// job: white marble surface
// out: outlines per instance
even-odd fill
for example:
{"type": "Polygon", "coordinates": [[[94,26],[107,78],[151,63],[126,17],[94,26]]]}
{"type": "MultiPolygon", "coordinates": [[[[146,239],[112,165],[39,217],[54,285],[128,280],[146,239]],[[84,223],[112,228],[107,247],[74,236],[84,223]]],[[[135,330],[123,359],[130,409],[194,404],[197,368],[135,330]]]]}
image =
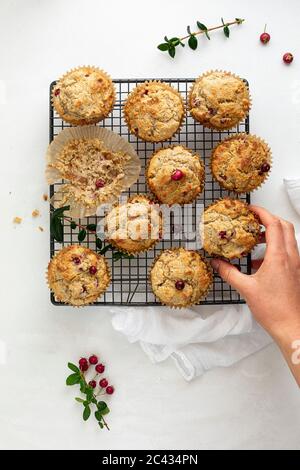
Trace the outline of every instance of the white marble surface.
{"type": "Polygon", "coordinates": [[[48,140],[48,87],[50,82],[71,67],[80,64],[96,64],[106,69],[115,77],[195,76],[210,68],[229,69],[249,79],[252,94],[251,131],[262,136],[273,146],[274,168],[270,179],[254,196],[255,201],[293,221],[299,229],[300,219],[290,206],[282,184],[282,176],[299,175],[300,133],[300,70],[299,27],[300,3],[296,0],[271,0],[244,2],[228,0],[206,2],[174,0],[131,1],[69,0],[2,0],[0,4],[0,64],[1,194],[1,248],[0,387],[0,448],[80,448],[113,449],[117,448],[192,449],[299,448],[300,406],[299,392],[277,348],[273,345],[229,369],[218,369],[191,383],[185,383],[170,361],[154,367],[136,345],[131,345],[112,330],[108,308],[58,309],[50,304],[44,274],[49,255],[48,208],[40,197],[47,188],[44,182],[44,155],[48,140]],[[64,385],[67,361],[92,351],[99,353],[108,367],[107,373],[117,390],[111,399],[110,432],[99,432],[92,420],[84,424],[81,420],[79,405],[72,401],[76,391],[64,385]],[[232,28],[232,37],[228,41],[218,32],[214,33],[210,42],[203,39],[199,51],[181,50],[175,62],[157,51],[156,46],[163,36],[185,33],[185,26],[199,18],[209,25],[218,24],[220,15],[229,20],[237,16],[247,18],[243,26],[232,28]],[[258,37],[266,21],[273,39],[267,47],[260,45],[258,37]],[[281,56],[286,50],[295,53],[294,63],[288,67],[281,62],[281,56]],[[31,220],[31,210],[41,209],[42,217],[37,221],[31,220]],[[17,214],[25,219],[22,225],[14,228],[12,220],[17,214]],[[45,233],[38,232],[37,225],[45,226],[45,233]]]}

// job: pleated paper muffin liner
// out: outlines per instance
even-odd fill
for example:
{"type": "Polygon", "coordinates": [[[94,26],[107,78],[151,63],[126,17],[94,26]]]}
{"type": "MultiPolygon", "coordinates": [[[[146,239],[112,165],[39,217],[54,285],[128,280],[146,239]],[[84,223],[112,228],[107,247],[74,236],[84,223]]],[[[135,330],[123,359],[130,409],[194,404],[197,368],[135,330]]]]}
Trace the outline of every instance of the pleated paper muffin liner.
{"type": "Polygon", "coordinates": [[[65,129],[56,136],[49,146],[46,155],[47,166],[46,169],[46,179],[48,184],[53,184],[62,180],[64,176],[55,168],[50,167],[50,164],[55,164],[57,158],[65,147],[70,141],[82,139],[93,139],[97,138],[103,142],[106,149],[112,152],[122,152],[130,156],[130,160],[126,161],[123,168],[125,177],[113,188],[107,187],[101,188],[101,199],[98,198],[94,205],[88,205],[78,201],[73,198],[66,200],[64,197],[64,186],[62,183],[49,202],[56,208],[70,204],[70,210],[67,214],[75,218],[82,218],[96,214],[98,207],[106,203],[112,203],[118,198],[122,191],[126,190],[136,182],[139,176],[141,165],[139,158],[132,145],[120,136],[109,130],[101,127],[93,126],[83,126],[81,127],[73,127],[65,129]]]}
{"type": "Polygon", "coordinates": [[[85,303],[77,305],[62,301],[56,294],[55,291],[51,286],[49,278],[49,269],[51,264],[55,258],[63,252],[68,250],[70,246],[72,247],[77,245],[68,245],[63,248],[54,255],[49,262],[45,274],[46,282],[50,291],[54,294],[56,300],[64,304],[65,305],[70,306],[74,308],[81,308],[86,306],[91,305],[105,293],[110,284],[112,279],[111,276],[111,272],[106,259],[103,255],[99,254],[88,248],[85,249],[95,254],[104,261],[106,268],[108,276],[108,281],[104,286],[102,292],[98,294],[95,298],[85,303]]]}
{"type": "Polygon", "coordinates": [[[240,259],[246,256],[252,252],[255,247],[259,242],[260,238],[261,228],[260,229],[261,222],[258,216],[254,211],[250,209],[250,205],[245,201],[240,200],[239,198],[223,197],[215,200],[204,209],[201,222],[200,225],[203,226],[204,224],[203,222],[204,214],[209,208],[215,205],[219,202],[224,201],[238,201],[244,205],[248,210],[249,212],[253,214],[255,219],[258,223],[259,225],[259,229],[258,233],[255,238],[255,243],[252,247],[251,249],[247,250],[245,249],[240,256],[235,256],[227,257],[210,252],[204,248],[203,237],[201,233],[200,232],[200,236],[202,241],[203,250],[211,256],[215,258],[222,258],[226,260],[239,259],[240,259]]]}
{"type": "Polygon", "coordinates": [[[103,120],[109,115],[113,108],[115,103],[116,97],[115,87],[111,77],[107,72],[100,68],[93,66],[88,65],[86,66],[78,66],[69,70],[62,75],[57,81],[52,91],[51,98],[52,105],[59,116],[65,121],[73,125],[79,125],[77,126],[85,125],[89,125],[94,124],[103,120]],[[84,68],[86,73],[98,72],[102,74],[110,83],[112,88],[113,94],[112,104],[107,112],[99,117],[99,116],[92,118],[83,118],[79,117],[76,119],[72,119],[70,116],[66,117],[65,113],[56,105],[56,101],[54,93],[59,87],[59,83],[65,79],[68,75],[84,68]]]}
{"type": "Polygon", "coordinates": [[[153,261],[148,277],[149,281],[152,291],[156,298],[158,298],[162,305],[167,306],[173,309],[178,309],[185,308],[196,305],[203,299],[207,296],[212,286],[213,282],[213,272],[212,268],[210,264],[198,250],[192,250],[184,249],[189,252],[193,252],[198,254],[201,261],[206,265],[207,271],[210,277],[210,281],[207,287],[197,299],[193,302],[189,302],[183,305],[175,305],[170,303],[166,303],[161,300],[155,293],[153,289],[152,284],[151,276],[152,270],[155,264],[162,255],[163,253],[171,251],[176,251],[180,250],[180,247],[170,247],[172,248],[167,248],[163,250],[157,255],[153,261]]]}
{"type": "Polygon", "coordinates": [[[218,70],[210,70],[205,72],[198,77],[190,88],[188,93],[187,106],[189,111],[191,115],[195,121],[200,123],[203,127],[219,131],[223,131],[232,129],[244,120],[249,114],[250,110],[252,106],[252,100],[248,86],[241,77],[231,72],[226,71],[217,69],[218,70]],[[214,73],[222,73],[228,76],[234,77],[244,83],[248,91],[249,107],[242,118],[237,122],[229,127],[215,127],[209,124],[211,123],[202,124],[193,114],[191,110],[193,108],[191,104],[192,94],[195,85],[203,78],[214,73]]]}
{"type": "MultiPolygon", "coordinates": [[[[107,238],[106,241],[119,251],[128,255],[134,255],[143,253],[148,251],[152,249],[156,244],[160,242],[160,238],[152,240],[151,244],[147,247],[134,250],[127,250],[120,246],[116,240],[114,239],[107,238]]],[[[120,204],[121,207],[121,205],[125,205],[131,202],[135,199],[139,198],[144,200],[146,199],[152,204],[160,203],[157,200],[146,194],[137,194],[132,196],[127,199],[127,202],[120,204]]],[[[159,232],[161,233],[163,226],[163,221],[161,213],[159,216],[160,218],[160,223],[159,232]]],[[[118,202],[114,204],[114,208],[119,206],[118,202]]],[[[105,228],[106,226],[106,222],[107,216],[110,214],[107,214],[105,218],[105,228]]]]}
{"type": "Polygon", "coordinates": [[[179,204],[180,206],[184,206],[185,204],[189,204],[195,201],[199,195],[203,193],[205,186],[205,165],[203,160],[201,156],[198,152],[192,150],[186,146],[180,143],[175,143],[164,147],[162,147],[156,150],[152,154],[146,165],[145,174],[147,185],[151,193],[160,203],[165,204],[167,204],[160,200],[159,195],[156,195],[154,191],[152,189],[149,181],[148,174],[151,160],[156,154],[165,149],[171,149],[179,146],[191,153],[193,155],[197,155],[199,158],[203,171],[202,189],[199,191],[195,197],[192,197],[192,196],[183,203],[174,202],[174,203],[167,205],[170,206],[173,204],[179,204]]]}
{"type": "Polygon", "coordinates": [[[238,194],[242,194],[251,192],[256,190],[262,186],[266,181],[269,177],[273,162],[271,149],[267,142],[260,137],[254,134],[240,133],[231,136],[223,140],[214,147],[211,154],[210,163],[210,170],[212,175],[222,188],[233,193],[238,194]],[[213,162],[214,153],[217,148],[225,142],[237,139],[242,136],[246,136],[249,140],[258,141],[263,144],[266,148],[268,153],[266,161],[270,166],[269,172],[264,173],[264,177],[260,183],[254,188],[246,190],[234,190],[227,187],[226,186],[225,182],[219,180],[215,174],[214,174],[212,166],[213,162]]]}
{"type": "Polygon", "coordinates": [[[186,107],[182,96],[180,92],[170,85],[164,82],[157,80],[152,80],[150,81],[146,81],[136,86],[129,94],[124,105],[123,109],[123,113],[124,119],[129,130],[131,134],[132,134],[144,141],[149,142],[155,143],[159,143],[171,140],[174,136],[180,133],[186,116],[186,107]],[[183,109],[182,115],[180,121],[176,130],[172,135],[164,139],[145,139],[139,136],[139,135],[135,130],[135,128],[131,126],[130,119],[127,113],[127,108],[130,104],[131,99],[141,90],[143,90],[146,85],[150,85],[152,84],[158,84],[163,88],[169,90],[171,89],[173,93],[180,98],[183,109]]]}

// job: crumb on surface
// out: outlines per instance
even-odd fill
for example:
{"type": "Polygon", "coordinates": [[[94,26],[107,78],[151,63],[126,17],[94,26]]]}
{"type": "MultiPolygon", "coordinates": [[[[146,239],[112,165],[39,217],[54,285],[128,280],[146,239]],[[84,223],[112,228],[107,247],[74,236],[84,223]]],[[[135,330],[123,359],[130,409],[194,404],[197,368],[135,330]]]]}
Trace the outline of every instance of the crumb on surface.
{"type": "Polygon", "coordinates": [[[42,226],[39,226],[38,228],[42,233],[44,230],[42,226]]]}
{"type": "Polygon", "coordinates": [[[45,192],[43,195],[43,199],[44,201],[48,201],[48,196],[45,192]]]}
{"type": "Polygon", "coordinates": [[[36,209],[32,211],[32,217],[38,217],[40,214],[39,210],[36,209]]]}
{"type": "Polygon", "coordinates": [[[15,218],[14,216],[13,223],[16,224],[21,224],[22,220],[23,219],[17,216],[15,218]]]}

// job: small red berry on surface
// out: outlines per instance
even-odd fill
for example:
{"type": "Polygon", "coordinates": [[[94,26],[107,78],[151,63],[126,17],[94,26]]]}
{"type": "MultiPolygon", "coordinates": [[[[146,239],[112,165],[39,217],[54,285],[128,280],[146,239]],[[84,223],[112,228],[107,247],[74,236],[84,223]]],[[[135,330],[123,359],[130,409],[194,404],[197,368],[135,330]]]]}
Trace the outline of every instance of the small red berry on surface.
{"type": "Polygon", "coordinates": [[[97,387],[95,386],[97,385],[95,380],[91,380],[90,382],[89,380],[89,386],[91,386],[93,388],[97,387]]]}
{"type": "Polygon", "coordinates": [[[182,171],[178,169],[177,169],[172,173],[171,178],[172,180],[177,181],[182,179],[184,175],[182,171]]]}
{"type": "Polygon", "coordinates": [[[97,268],[94,266],[90,266],[89,271],[91,275],[95,275],[97,272],[97,268]]]}
{"type": "Polygon", "coordinates": [[[99,373],[103,373],[105,369],[105,366],[102,364],[97,364],[95,368],[96,372],[99,373]]]}
{"type": "Polygon", "coordinates": [[[270,165],[267,163],[263,163],[260,168],[260,173],[264,173],[269,171],[270,169],[270,165]]]}
{"type": "Polygon", "coordinates": [[[99,180],[96,180],[95,185],[97,189],[101,188],[105,186],[105,182],[101,179],[97,179],[99,180]]]}
{"type": "Polygon", "coordinates": [[[185,285],[185,282],[182,280],[178,280],[177,282],[176,280],[175,286],[177,290],[183,290],[185,285]]]}
{"type": "Polygon", "coordinates": [[[219,237],[222,239],[226,239],[227,237],[227,232],[225,231],[220,231],[219,233],[219,237]]]}
{"type": "Polygon", "coordinates": [[[98,363],[98,357],[95,355],[91,355],[89,358],[89,360],[90,364],[95,365],[98,363]]]}
{"type": "Polygon", "coordinates": [[[289,64],[293,61],[293,57],[294,58],[292,54],[288,52],[289,53],[285,53],[283,56],[283,59],[284,63],[289,64]]]}
{"type": "Polygon", "coordinates": [[[60,94],[60,89],[56,89],[54,92],[54,95],[57,96],[60,94]]]}
{"type": "Polygon", "coordinates": [[[108,386],[106,389],[106,393],[109,394],[109,395],[114,393],[114,387],[112,386],[108,386]]]}
{"type": "Polygon", "coordinates": [[[107,379],[104,378],[100,380],[99,384],[101,388],[106,388],[108,386],[108,382],[107,379]]]}
{"type": "Polygon", "coordinates": [[[267,44],[270,40],[271,38],[269,33],[264,32],[264,34],[263,32],[260,36],[260,40],[263,44],[267,44]]]}
{"type": "Polygon", "coordinates": [[[75,257],[74,256],[73,261],[75,264],[80,264],[81,262],[80,258],[79,257],[75,257]]]}
{"type": "Polygon", "coordinates": [[[81,358],[79,361],[79,367],[81,371],[86,371],[88,368],[89,367],[88,362],[86,358],[81,358]]]}

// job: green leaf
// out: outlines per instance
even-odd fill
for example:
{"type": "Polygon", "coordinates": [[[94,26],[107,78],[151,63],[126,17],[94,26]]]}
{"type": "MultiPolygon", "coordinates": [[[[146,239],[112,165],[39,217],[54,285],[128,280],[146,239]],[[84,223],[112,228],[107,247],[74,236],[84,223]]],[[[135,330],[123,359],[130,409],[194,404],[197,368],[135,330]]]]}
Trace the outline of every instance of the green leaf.
{"type": "Polygon", "coordinates": [[[96,232],[97,226],[96,224],[88,224],[86,227],[87,230],[96,232]]]}
{"type": "Polygon", "coordinates": [[[121,259],[122,257],[122,253],[120,252],[115,252],[112,257],[114,261],[117,261],[121,259]]]}
{"type": "Polygon", "coordinates": [[[63,242],[64,236],[63,225],[61,219],[57,217],[53,217],[52,215],[50,223],[50,232],[52,237],[57,241],[61,243],[63,242]]]}
{"type": "Polygon", "coordinates": [[[228,25],[224,26],[223,30],[224,34],[228,39],[230,35],[230,31],[228,26],[226,26],[228,25]]]}
{"type": "Polygon", "coordinates": [[[103,401],[99,401],[97,404],[98,411],[102,413],[106,408],[108,408],[106,403],[103,401]]]}
{"type": "Polygon", "coordinates": [[[104,415],[108,414],[110,411],[110,410],[107,406],[102,412],[101,410],[101,414],[104,415]]]}
{"type": "Polygon", "coordinates": [[[162,51],[167,51],[169,47],[169,44],[167,43],[162,43],[158,45],[157,48],[162,51]]]}
{"type": "Polygon", "coordinates": [[[104,427],[103,423],[99,421],[98,423],[101,429],[105,428],[104,427]]]}
{"type": "Polygon", "coordinates": [[[167,36],[164,36],[164,39],[168,44],[169,40],[167,36]]]}
{"type": "Polygon", "coordinates": [[[70,226],[72,230],[76,229],[77,225],[73,220],[70,225],[70,226]]]}
{"type": "Polygon", "coordinates": [[[86,385],[84,380],[82,378],[79,383],[80,385],[80,391],[83,393],[87,392],[86,391],[86,385]]]}
{"type": "Polygon", "coordinates": [[[175,57],[176,51],[175,47],[173,45],[169,45],[169,47],[168,51],[169,55],[173,58],[175,57]]]}
{"type": "Polygon", "coordinates": [[[102,246],[103,244],[101,239],[97,237],[96,240],[96,247],[101,250],[102,248],[102,246]]]}
{"type": "Polygon", "coordinates": [[[198,42],[197,38],[193,35],[192,34],[189,38],[188,43],[189,47],[193,50],[197,49],[198,43],[198,42]]]}
{"type": "Polygon", "coordinates": [[[191,32],[190,26],[187,26],[187,31],[189,35],[193,34],[191,32]]]}
{"type": "Polygon", "coordinates": [[[199,29],[203,31],[207,31],[207,27],[202,23],[198,21],[197,20],[197,25],[199,29]]]}
{"type": "Polygon", "coordinates": [[[64,206],[53,211],[52,213],[52,217],[62,217],[64,214],[64,212],[69,210],[70,209],[70,205],[66,206],[64,206]]]}
{"type": "Polygon", "coordinates": [[[89,387],[86,387],[86,392],[85,390],[86,396],[86,398],[89,402],[92,399],[93,395],[93,388],[89,387]]]}
{"type": "Polygon", "coordinates": [[[238,24],[240,24],[245,20],[240,18],[235,18],[235,19],[237,23],[238,24]]]}
{"type": "Polygon", "coordinates": [[[81,229],[79,233],[78,234],[78,241],[80,242],[84,241],[85,237],[86,239],[86,234],[87,234],[85,229],[81,229]]]}
{"type": "Polygon", "coordinates": [[[68,362],[68,368],[74,372],[76,373],[80,373],[80,371],[78,367],[72,363],[68,362]]]}
{"type": "Polygon", "coordinates": [[[66,385],[71,386],[79,383],[81,379],[80,376],[80,374],[76,373],[69,375],[66,380],[66,385]]]}
{"type": "Polygon", "coordinates": [[[172,38],[171,38],[169,42],[173,44],[173,46],[177,47],[175,46],[179,45],[180,41],[181,40],[177,37],[174,37],[172,38]]]}
{"type": "Polygon", "coordinates": [[[210,40],[210,35],[209,37],[208,31],[205,31],[204,33],[208,40],[210,40]]]}
{"type": "Polygon", "coordinates": [[[100,411],[97,411],[93,414],[95,414],[95,418],[99,421],[103,420],[102,419],[102,413],[101,415],[100,411]]]}
{"type": "Polygon", "coordinates": [[[80,403],[84,403],[84,400],[83,399],[79,397],[75,397],[75,400],[80,403]]]}
{"type": "Polygon", "coordinates": [[[223,18],[221,18],[222,24],[225,25],[223,18]]]}
{"type": "Polygon", "coordinates": [[[86,421],[89,419],[91,412],[90,408],[91,407],[87,406],[84,408],[83,415],[83,420],[86,421]]]}
{"type": "Polygon", "coordinates": [[[111,249],[112,251],[113,249],[112,245],[109,244],[107,245],[102,249],[101,249],[100,253],[104,255],[107,251],[111,249]]]}

